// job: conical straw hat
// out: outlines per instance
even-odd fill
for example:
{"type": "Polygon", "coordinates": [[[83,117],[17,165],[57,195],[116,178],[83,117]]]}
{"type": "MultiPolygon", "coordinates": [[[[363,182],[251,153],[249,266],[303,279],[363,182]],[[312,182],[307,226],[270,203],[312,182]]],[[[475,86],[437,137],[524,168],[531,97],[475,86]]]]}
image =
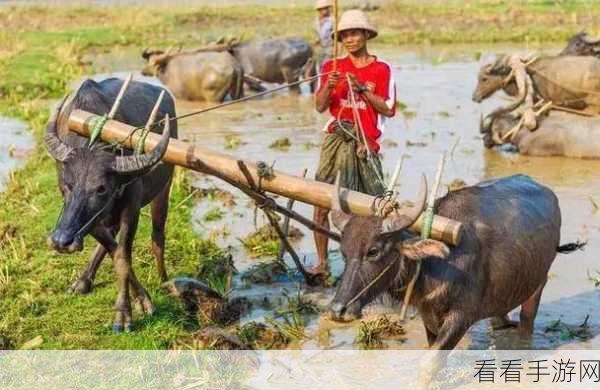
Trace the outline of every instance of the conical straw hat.
{"type": "Polygon", "coordinates": [[[315,5],[315,9],[317,10],[322,8],[331,7],[333,6],[333,1],[331,0],[316,0],[315,5]]]}
{"type": "MultiPolygon", "coordinates": [[[[363,11],[354,9],[356,10],[351,10],[345,11],[342,15],[338,24],[338,40],[341,41],[339,33],[345,30],[356,29],[361,29],[366,30],[369,34],[368,39],[375,38],[378,34],[378,32],[369,22],[366,15],[363,11]]],[[[332,37],[334,36],[332,32],[332,37]]]]}

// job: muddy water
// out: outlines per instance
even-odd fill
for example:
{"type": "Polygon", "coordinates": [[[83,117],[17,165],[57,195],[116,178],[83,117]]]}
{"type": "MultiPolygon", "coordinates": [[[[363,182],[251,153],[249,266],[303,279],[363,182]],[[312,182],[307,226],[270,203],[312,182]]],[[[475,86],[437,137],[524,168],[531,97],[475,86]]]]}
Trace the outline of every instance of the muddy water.
{"type": "Polygon", "coordinates": [[[23,163],[28,153],[32,149],[33,141],[31,135],[28,131],[26,124],[18,120],[2,117],[0,117],[0,191],[4,190],[9,173],[23,163]]]}
{"type": "MultiPolygon", "coordinates": [[[[384,170],[390,172],[400,156],[406,155],[401,182],[401,196],[411,197],[415,195],[420,174],[424,171],[432,181],[440,153],[450,151],[443,180],[446,185],[456,178],[472,184],[486,179],[523,172],[555,190],[559,198],[563,216],[562,239],[565,243],[580,238],[590,240],[586,251],[567,256],[559,255],[551,270],[550,279],[544,291],[532,345],[522,345],[513,331],[490,332],[486,320],[474,326],[460,344],[459,348],[500,349],[524,347],[535,348],[600,348],[600,338],[583,341],[544,330],[556,320],[577,328],[588,315],[589,334],[596,337],[600,331],[600,293],[587,278],[587,271],[593,272],[600,267],[596,257],[599,247],[600,213],[596,215],[590,196],[600,203],[600,178],[596,173],[600,168],[600,161],[559,158],[535,158],[484,149],[477,130],[479,114],[506,102],[498,96],[479,106],[469,100],[475,85],[475,76],[480,63],[475,54],[482,49],[466,46],[420,49],[412,48],[376,50],[380,55],[393,65],[399,98],[408,107],[387,123],[382,145],[384,170]]],[[[309,94],[297,95],[284,92],[279,94],[186,119],[180,121],[183,137],[195,143],[254,161],[264,161],[285,172],[298,174],[308,167],[310,178],[314,175],[325,116],[314,112],[312,98],[309,94]],[[272,149],[268,145],[281,137],[288,137],[293,145],[287,150],[272,149]]],[[[236,205],[227,207],[218,201],[200,200],[194,212],[194,224],[199,234],[215,237],[221,244],[232,246],[238,269],[242,271],[262,260],[252,259],[246,253],[239,240],[254,230],[254,210],[251,203],[236,190],[212,178],[198,175],[195,185],[205,188],[215,185],[233,192],[236,205]],[[218,207],[225,215],[221,220],[207,222],[204,215],[218,207]]],[[[352,348],[357,324],[339,325],[320,317],[313,317],[308,324],[308,333],[311,339],[302,345],[306,348],[352,348]]],[[[294,291],[299,287],[320,304],[325,305],[332,296],[332,290],[305,289],[297,278],[268,285],[254,285],[236,290],[235,294],[247,296],[258,302],[266,297],[280,304],[283,290],[294,291]]],[[[422,348],[426,343],[420,319],[412,318],[406,325],[408,342],[401,344],[391,344],[392,348],[422,348]]],[[[300,226],[306,236],[294,246],[309,266],[316,260],[311,233],[300,226]]],[[[330,258],[334,274],[339,275],[343,269],[343,263],[335,244],[331,246],[330,258]]],[[[179,114],[195,110],[206,105],[189,102],[178,102],[179,114]]],[[[259,319],[273,311],[257,308],[248,314],[244,320],[259,319]]],[[[367,313],[394,311],[376,304],[367,309],[367,313]]],[[[312,210],[308,205],[298,204],[295,209],[305,215],[310,215],[312,210]]],[[[514,51],[505,47],[492,47],[485,50],[500,52],[514,51]]],[[[257,217],[257,225],[265,223],[259,210],[257,217]]],[[[510,314],[514,320],[519,318],[517,311],[510,314]]],[[[120,58],[117,62],[131,63],[120,58]]]]}

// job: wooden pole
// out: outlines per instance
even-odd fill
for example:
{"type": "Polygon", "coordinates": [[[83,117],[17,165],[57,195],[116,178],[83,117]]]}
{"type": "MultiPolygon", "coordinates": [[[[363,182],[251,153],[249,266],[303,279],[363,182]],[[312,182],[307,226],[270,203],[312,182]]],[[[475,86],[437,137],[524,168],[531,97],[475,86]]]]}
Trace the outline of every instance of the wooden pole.
{"type": "MultiPolygon", "coordinates": [[[[283,229],[284,236],[287,237],[289,233],[290,221],[290,217],[286,215],[284,218],[282,230],[283,229]]],[[[283,241],[282,240],[280,247],[277,258],[279,259],[277,260],[283,260],[285,249],[283,241]]],[[[295,200],[291,198],[290,198],[287,203],[287,204],[286,208],[292,211],[295,200]]],[[[305,178],[307,173],[306,167],[303,171],[302,177],[305,178]]]]}
{"type": "MultiPolygon", "coordinates": [[[[443,172],[446,158],[446,152],[444,152],[439,162],[435,181],[432,189],[429,195],[427,203],[427,208],[425,212],[425,221],[422,228],[421,235],[422,240],[430,238],[432,221],[434,216],[434,205],[441,182],[443,172]]],[[[421,270],[422,263],[421,261],[417,261],[415,272],[408,285],[405,293],[400,315],[400,319],[404,321],[409,303],[415,286],[421,270]]]]}
{"type": "MultiPolygon", "coordinates": [[[[248,186],[248,182],[239,168],[236,158],[176,139],[172,139],[164,156],[163,160],[169,163],[218,177],[231,183],[248,186]]],[[[262,180],[260,189],[315,206],[330,209],[332,203],[333,185],[290,175],[275,170],[272,178],[262,180]]],[[[106,142],[120,142],[124,147],[134,149],[138,142],[141,135],[139,131],[134,132],[135,127],[110,119],[105,125],[100,136],[106,142]]],[[[368,216],[374,215],[373,204],[376,197],[342,188],[341,195],[342,202],[347,206],[347,210],[355,215],[368,216]]],[[[460,240],[462,223],[440,216],[434,216],[431,237],[453,245],[457,244],[460,240]]],[[[81,110],[74,110],[70,116],[68,124],[71,130],[88,138],[94,122],[100,116],[81,110]]],[[[143,147],[146,152],[153,149],[159,143],[160,135],[150,132],[143,147]]],[[[249,162],[245,162],[255,183],[259,180],[256,164],[249,162]]],[[[411,228],[419,233],[422,222],[422,216],[411,228]]]]}
{"type": "Polygon", "coordinates": [[[334,43],[333,64],[333,72],[337,71],[338,46],[338,11],[339,7],[338,4],[338,0],[334,0],[333,6],[334,14],[334,43]]]}

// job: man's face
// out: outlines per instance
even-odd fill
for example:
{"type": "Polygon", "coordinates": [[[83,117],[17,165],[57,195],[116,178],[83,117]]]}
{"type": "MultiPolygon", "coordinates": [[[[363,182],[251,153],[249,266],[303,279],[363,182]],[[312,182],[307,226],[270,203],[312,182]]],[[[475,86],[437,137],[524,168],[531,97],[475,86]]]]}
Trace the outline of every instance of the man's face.
{"type": "Polygon", "coordinates": [[[353,53],[357,52],[361,50],[366,46],[367,38],[367,31],[360,29],[351,29],[340,32],[340,36],[343,44],[345,48],[349,53],[353,53]]]}
{"type": "Polygon", "coordinates": [[[317,10],[320,19],[324,18],[329,17],[331,14],[331,7],[325,7],[317,10]]]}

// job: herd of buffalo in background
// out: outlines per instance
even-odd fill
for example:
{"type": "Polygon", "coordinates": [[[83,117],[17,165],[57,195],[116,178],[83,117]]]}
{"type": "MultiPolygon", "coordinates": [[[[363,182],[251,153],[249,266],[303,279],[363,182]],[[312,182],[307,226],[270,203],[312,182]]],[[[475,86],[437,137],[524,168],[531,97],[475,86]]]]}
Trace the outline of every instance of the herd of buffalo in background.
{"type": "MultiPolygon", "coordinates": [[[[424,324],[429,345],[434,350],[452,349],[475,321],[490,317],[495,327],[518,327],[523,336],[530,336],[549,268],[558,253],[568,253],[580,248],[580,244],[560,245],[561,214],[557,198],[552,190],[523,175],[515,175],[469,186],[450,192],[436,202],[436,214],[462,222],[464,228],[461,243],[451,247],[431,239],[424,240],[408,229],[424,210],[428,184],[423,180],[420,196],[413,204],[386,218],[353,216],[346,213],[339,200],[339,182],[333,195],[332,222],[342,232],[341,249],[346,265],[330,307],[333,319],[346,320],[358,317],[362,308],[385,290],[400,299],[398,291],[409,282],[419,260],[423,266],[410,303],[418,309],[424,324]],[[510,321],[507,313],[520,306],[520,322],[510,321]]],[[[162,133],[161,141],[152,152],[140,155],[125,150],[125,155],[115,154],[102,140],[89,147],[87,139],[70,131],[66,122],[71,111],[81,109],[100,115],[108,112],[122,85],[122,80],[112,78],[97,82],[87,79],[71,98],[65,98],[49,121],[45,138],[48,151],[57,162],[60,190],[64,199],[64,210],[48,241],[57,251],[71,253],[82,250],[84,236],[89,234],[99,242],[89,263],[72,286],[73,293],[90,293],[97,269],[106,254],[110,254],[115,264],[118,287],[114,328],[117,332],[132,329],[131,299],[138,302],[147,315],[155,311],[151,299],[136,277],[132,264],[132,248],[141,208],[151,203],[152,225],[152,247],[162,282],[168,279],[164,264],[165,226],[173,167],[161,161],[171,138],[177,138],[177,124],[155,126],[154,132],[162,133]]],[[[497,109],[482,119],[480,129],[487,147],[511,142],[523,154],[580,157],[600,157],[600,119],[594,115],[600,112],[600,40],[594,41],[581,32],[571,39],[567,48],[557,56],[534,58],[504,56],[481,68],[473,99],[479,102],[501,89],[517,99],[510,105],[497,109]],[[548,102],[552,102],[549,110],[535,111],[548,102]]],[[[261,82],[288,83],[316,74],[310,45],[302,39],[291,38],[242,43],[222,42],[194,51],[143,51],[147,63],[144,73],[158,77],[178,99],[221,101],[228,95],[233,99],[243,96],[244,84],[260,90],[261,82]]],[[[132,81],[114,118],[133,126],[144,126],[163,87],[132,81]]],[[[176,117],[175,102],[168,93],[160,105],[158,117],[176,117]]],[[[441,355],[434,355],[431,364],[432,373],[443,363],[441,355]]]]}

